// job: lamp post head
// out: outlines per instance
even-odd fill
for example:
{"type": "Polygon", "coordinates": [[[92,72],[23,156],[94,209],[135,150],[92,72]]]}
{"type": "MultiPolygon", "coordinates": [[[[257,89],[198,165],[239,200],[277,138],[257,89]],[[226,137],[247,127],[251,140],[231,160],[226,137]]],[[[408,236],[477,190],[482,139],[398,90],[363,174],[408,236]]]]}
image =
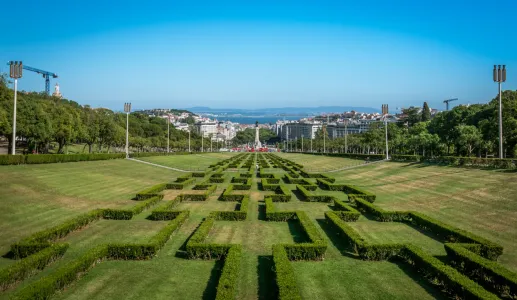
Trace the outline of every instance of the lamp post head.
{"type": "Polygon", "coordinates": [[[131,103],[124,103],[124,112],[129,113],[131,112],[131,103]]]}

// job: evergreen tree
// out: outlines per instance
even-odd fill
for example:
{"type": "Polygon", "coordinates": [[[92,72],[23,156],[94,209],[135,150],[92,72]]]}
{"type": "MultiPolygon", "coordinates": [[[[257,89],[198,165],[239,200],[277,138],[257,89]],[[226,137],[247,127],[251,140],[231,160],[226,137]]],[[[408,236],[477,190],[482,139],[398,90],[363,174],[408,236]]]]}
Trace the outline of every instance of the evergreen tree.
{"type": "Polygon", "coordinates": [[[421,120],[424,122],[429,121],[431,118],[431,113],[428,105],[427,102],[424,102],[423,107],[421,120]]]}

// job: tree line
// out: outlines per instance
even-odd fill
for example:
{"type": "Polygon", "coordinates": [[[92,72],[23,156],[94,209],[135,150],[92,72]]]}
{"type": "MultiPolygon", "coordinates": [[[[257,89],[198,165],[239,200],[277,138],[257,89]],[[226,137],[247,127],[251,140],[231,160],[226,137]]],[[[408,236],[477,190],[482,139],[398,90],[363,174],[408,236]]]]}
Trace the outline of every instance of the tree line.
{"type": "MultiPolygon", "coordinates": [[[[389,152],[393,154],[400,154],[430,156],[461,156],[498,157],[499,134],[498,101],[498,96],[486,104],[460,105],[448,111],[438,112],[433,118],[426,102],[421,109],[415,107],[402,110],[404,116],[395,123],[388,123],[388,142],[389,152]]],[[[359,134],[353,134],[330,140],[325,130],[320,130],[313,141],[313,151],[322,152],[324,148],[324,135],[326,152],[345,153],[372,153],[381,154],[385,153],[385,129],[383,121],[371,125],[369,131],[359,134]]],[[[503,149],[504,157],[511,158],[517,157],[517,91],[506,90],[502,93],[503,113],[503,149]]],[[[301,150],[302,146],[300,139],[293,141],[295,149],[301,150]]],[[[303,148],[306,151],[310,150],[310,140],[306,140],[303,148]]]]}
{"type": "MultiPolygon", "coordinates": [[[[124,151],[126,140],[126,114],[103,108],[92,108],[88,105],[82,106],[73,101],[49,96],[43,93],[32,93],[18,92],[17,101],[17,122],[16,131],[18,148],[22,147],[24,153],[47,153],[51,150],[56,153],[66,153],[68,144],[84,144],[84,152],[99,152],[124,151]]],[[[167,119],[159,117],[151,117],[143,113],[134,112],[129,115],[129,145],[132,151],[165,151],[167,146],[167,119]]],[[[7,87],[7,82],[4,76],[0,76],[0,135],[7,139],[11,152],[12,139],[13,101],[14,91],[7,87]]],[[[170,130],[170,150],[175,151],[183,151],[188,150],[188,132],[177,130],[171,125],[170,130]]],[[[206,137],[202,143],[201,136],[191,129],[191,151],[200,151],[203,143],[205,151],[210,148],[210,139],[206,137]]]]}

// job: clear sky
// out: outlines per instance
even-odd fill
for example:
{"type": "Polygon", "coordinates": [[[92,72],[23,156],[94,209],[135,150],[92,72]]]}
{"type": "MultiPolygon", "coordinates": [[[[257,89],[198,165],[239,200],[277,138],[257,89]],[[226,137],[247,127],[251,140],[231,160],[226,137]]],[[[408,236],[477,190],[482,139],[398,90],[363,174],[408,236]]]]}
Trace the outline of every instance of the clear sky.
{"type": "MultiPolygon", "coordinates": [[[[25,64],[57,73],[60,77],[51,84],[58,82],[65,97],[81,103],[121,110],[124,102],[132,102],[135,108],[207,106],[217,108],[248,108],[302,106],[368,106],[380,108],[382,103],[388,103],[391,109],[429,102],[430,106],[443,109],[443,99],[460,98],[455,104],[486,102],[497,95],[497,86],[492,80],[492,64],[506,64],[509,70],[505,89],[517,89],[517,0],[469,1],[464,0],[406,1],[399,0],[383,1],[202,1],[51,1],[29,0],[25,1],[5,1],[1,9],[0,72],[7,72],[6,60],[23,60],[25,64]]],[[[26,71],[19,84],[20,89],[42,91],[45,82],[39,75],[26,71]]]]}

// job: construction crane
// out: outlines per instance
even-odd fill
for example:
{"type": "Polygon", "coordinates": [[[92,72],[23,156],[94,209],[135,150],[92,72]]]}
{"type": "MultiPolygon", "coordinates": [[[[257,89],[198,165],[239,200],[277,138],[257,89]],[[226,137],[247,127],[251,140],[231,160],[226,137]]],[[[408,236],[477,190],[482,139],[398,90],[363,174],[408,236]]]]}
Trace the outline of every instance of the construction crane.
{"type": "MultiPolygon", "coordinates": [[[[50,95],[50,77],[54,78],[58,78],[58,75],[52,72],[50,72],[42,70],[25,65],[23,65],[23,69],[34,72],[40,74],[42,74],[45,79],[45,91],[47,95],[50,95]]],[[[7,64],[9,65],[9,61],[7,64]]]]}
{"type": "Polygon", "coordinates": [[[449,102],[455,101],[459,99],[457,98],[451,98],[453,99],[448,99],[443,101],[445,104],[446,102],[446,111],[450,110],[449,109],[449,102]]]}

